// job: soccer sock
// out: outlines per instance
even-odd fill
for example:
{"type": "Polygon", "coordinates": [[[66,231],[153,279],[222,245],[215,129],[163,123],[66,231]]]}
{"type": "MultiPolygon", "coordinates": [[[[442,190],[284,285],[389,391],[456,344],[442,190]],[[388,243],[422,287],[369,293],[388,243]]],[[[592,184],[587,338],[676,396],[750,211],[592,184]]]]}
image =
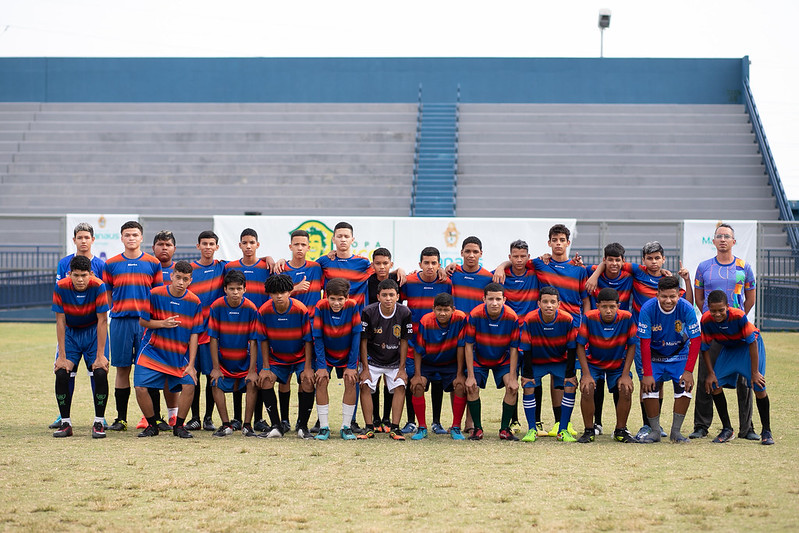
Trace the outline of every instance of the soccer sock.
{"type": "Polygon", "coordinates": [[[647,418],[647,424],[651,429],[651,430],[648,436],[651,440],[656,441],[660,441],[661,437],[660,426],[660,414],[655,415],[657,416],[647,418]]]}
{"type": "Polygon", "coordinates": [[[762,431],[771,431],[770,426],[770,401],[768,396],[762,398],[756,398],[757,409],[761,420],[762,427],[762,431]]]}
{"type": "Polygon", "coordinates": [[[723,392],[721,393],[712,395],[713,402],[715,406],[720,419],[722,423],[722,428],[732,428],[728,410],[725,394],[723,392]]]}
{"type": "Polygon", "coordinates": [[[69,378],[69,372],[62,368],[56,371],[55,376],[55,394],[61,418],[63,420],[70,417],[69,378]]]}
{"type": "Polygon", "coordinates": [[[290,391],[284,392],[278,390],[278,394],[280,405],[280,420],[289,420],[289,409],[290,395],[290,391]]]}
{"type": "MultiPolygon", "coordinates": [[[[90,384],[93,396],[95,394],[95,390],[96,386],[94,371],[93,372],[90,368],[89,374],[90,384]]],[[[74,379],[72,386],[74,390],[74,379]]]]}
{"type": "Polygon", "coordinates": [[[444,392],[443,385],[440,381],[431,382],[431,397],[432,407],[433,423],[440,424],[444,392]]]}
{"type": "Polygon", "coordinates": [[[128,402],[131,390],[129,386],[124,388],[115,388],[115,394],[116,406],[119,420],[123,420],[127,421],[127,414],[128,402]]]}
{"type": "Polygon", "coordinates": [[[507,403],[503,401],[502,405],[502,409],[501,424],[500,429],[509,429],[510,424],[516,405],[507,403]]]}
{"type": "Polygon", "coordinates": [[[542,407],[543,389],[541,385],[534,387],[534,394],[536,405],[536,409],[535,416],[536,422],[542,421],[542,407]]]}
{"type": "Polygon", "coordinates": [[[453,410],[453,427],[461,427],[462,418],[465,411],[466,406],[467,402],[465,397],[453,396],[453,402],[452,406],[453,410]]]}
{"type": "Polygon", "coordinates": [[[205,413],[204,418],[208,418],[212,416],[215,404],[213,396],[213,391],[211,385],[211,380],[210,376],[206,376],[205,413]]]}
{"type": "Polygon", "coordinates": [[[420,396],[412,396],[411,398],[414,409],[418,422],[419,427],[427,427],[425,414],[426,410],[426,406],[425,399],[424,395],[420,396]]]}
{"type": "Polygon", "coordinates": [[[149,426],[156,426],[157,424],[157,420],[158,420],[156,416],[151,416],[153,417],[146,417],[146,421],[147,420],[149,426]]]}
{"type": "Polygon", "coordinates": [[[481,402],[479,398],[477,400],[471,401],[466,401],[473,421],[475,429],[482,429],[481,416],[481,402]]]}
{"type": "Polygon", "coordinates": [[[383,389],[384,391],[383,397],[384,401],[383,416],[383,420],[391,420],[391,409],[393,402],[393,393],[389,391],[388,386],[384,383],[383,389]]]}
{"type": "Polygon", "coordinates": [[[241,391],[236,391],[232,393],[233,399],[233,407],[234,413],[233,418],[237,420],[242,420],[242,401],[243,395],[241,391]]]}
{"type": "Polygon", "coordinates": [[[414,423],[416,419],[414,406],[412,399],[412,394],[410,390],[406,388],[405,392],[406,398],[406,406],[408,421],[410,423],[414,423]]]}
{"type": "Polygon", "coordinates": [[[262,399],[266,411],[270,419],[271,425],[274,427],[279,427],[281,421],[279,415],[277,404],[277,398],[273,387],[269,389],[262,389],[259,395],[262,399]]]}
{"type": "Polygon", "coordinates": [[[108,395],[109,389],[107,375],[106,371],[102,369],[94,370],[95,386],[93,395],[95,410],[95,416],[101,418],[100,422],[102,422],[107,404],[108,395]]]}
{"type": "Polygon", "coordinates": [[[642,416],[643,422],[643,426],[649,426],[650,424],[646,411],[645,406],[643,400],[640,401],[640,405],[642,416]]]}
{"type": "Polygon", "coordinates": [[[596,381],[594,395],[595,414],[594,414],[595,424],[600,425],[602,424],[602,413],[604,402],[605,393],[604,388],[605,382],[604,378],[596,381]]]}
{"type": "Polygon", "coordinates": [[[151,399],[153,407],[154,416],[156,420],[160,420],[161,416],[160,409],[160,398],[159,389],[153,388],[148,388],[148,393],[151,399]]]}
{"type": "Polygon", "coordinates": [[[536,416],[537,404],[535,394],[531,394],[529,395],[523,395],[523,407],[527,421],[528,425],[528,429],[532,430],[536,429],[536,424],[537,420],[536,416]]]}
{"type": "Polygon", "coordinates": [[[560,421],[562,413],[562,405],[558,406],[553,406],[553,413],[555,421],[558,422],[560,421]]]}
{"type": "Polygon", "coordinates": [[[200,419],[200,406],[201,384],[201,380],[197,378],[197,382],[196,384],[191,406],[191,413],[192,419],[200,419]]]}
{"type": "Polygon", "coordinates": [[[317,412],[319,420],[320,428],[325,428],[329,427],[329,422],[328,418],[329,412],[329,404],[321,405],[317,404],[317,412]]]}
{"type": "Polygon", "coordinates": [[[69,417],[62,417],[62,421],[61,419],[62,424],[65,423],[71,426],[71,418],[69,417]]]}
{"type": "Polygon", "coordinates": [[[576,391],[571,392],[564,392],[561,407],[561,413],[559,431],[565,431],[567,430],[570,419],[575,403],[576,391]]]}
{"type": "Polygon", "coordinates": [[[254,411],[254,417],[253,417],[255,421],[259,421],[264,418],[263,413],[264,403],[261,395],[259,393],[256,398],[255,406],[254,411]]]}
{"type": "Polygon", "coordinates": [[[519,411],[518,407],[519,401],[518,394],[516,400],[514,404],[514,410],[512,414],[511,423],[518,423],[519,421],[519,411]]]}
{"type": "Polygon", "coordinates": [[[670,437],[672,440],[676,440],[682,437],[681,432],[681,428],[683,424],[685,418],[685,414],[673,413],[673,421],[670,433],[670,437]]]}
{"type": "Polygon", "coordinates": [[[380,389],[378,388],[373,392],[371,394],[373,405],[373,413],[372,420],[375,421],[380,420],[380,389]]]}
{"type": "Polygon", "coordinates": [[[177,417],[176,419],[176,423],[174,427],[175,428],[181,427],[184,426],[185,422],[185,418],[177,417]]]}
{"type": "Polygon", "coordinates": [[[167,409],[168,413],[168,418],[170,419],[174,417],[177,417],[178,409],[179,408],[175,407],[173,408],[169,408],[167,409]]]}
{"type": "Polygon", "coordinates": [[[300,427],[307,429],[308,423],[314,404],[314,392],[305,392],[300,390],[298,393],[298,399],[299,407],[298,420],[300,427]]]}
{"type": "Polygon", "coordinates": [[[350,404],[342,403],[342,422],[341,429],[349,428],[351,421],[354,417],[356,408],[356,406],[350,404]]]}

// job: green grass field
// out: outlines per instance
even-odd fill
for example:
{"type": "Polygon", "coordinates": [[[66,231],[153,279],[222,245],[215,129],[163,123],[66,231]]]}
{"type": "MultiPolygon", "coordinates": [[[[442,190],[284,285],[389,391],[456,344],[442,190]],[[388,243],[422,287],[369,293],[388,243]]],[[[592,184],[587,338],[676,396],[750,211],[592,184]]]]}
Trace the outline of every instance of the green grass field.
{"type": "MultiPolygon", "coordinates": [[[[0,378],[4,386],[0,398],[0,527],[5,530],[160,530],[323,529],[376,531],[390,529],[465,531],[496,529],[661,530],[797,530],[799,526],[799,449],[796,422],[799,411],[793,381],[797,371],[794,349],[799,343],[799,334],[773,333],[764,335],[768,356],[767,376],[776,446],[768,447],[740,439],[718,446],[705,439],[685,445],[622,445],[606,434],[590,445],[566,444],[547,437],[531,444],[502,442],[497,439],[501,396],[496,390],[486,390],[482,400],[487,438],[481,442],[454,442],[447,436],[432,436],[423,441],[392,442],[382,435],[372,441],[318,441],[246,439],[239,434],[220,439],[200,430],[190,442],[162,434],[158,438],[138,439],[134,430],[92,441],[89,434],[92,417],[88,380],[81,364],[73,406],[74,437],[54,440],[47,426],[57,414],[52,369],[56,327],[50,324],[0,324],[0,378]]],[[[331,428],[340,425],[340,382],[331,383],[331,428]]],[[[605,428],[613,428],[612,399],[607,398],[604,415],[605,428]]],[[[553,423],[550,403],[544,395],[544,425],[553,423]]],[[[637,404],[630,416],[631,431],[637,429],[640,417],[637,404]]],[[[664,426],[671,424],[671,400],[664,402],[664,426]]],[[[736,402],[728,391],[732,420],[737,421],[736,402]]],[[[583,430],[579,411],[571,417],[577,430],[583,430]]],[[[690,432],[692,407],[683,428],[690,432]]],[[[444,423],[451,419],[449,408],[444,407],[444,423]]],[[[114,418],[113,400],[107,418],[114,418]]],[[[131,413],[139,413],[132,398],[131,413]]],[[[710,433],[720,430],[717,420],[710,433]]]]}

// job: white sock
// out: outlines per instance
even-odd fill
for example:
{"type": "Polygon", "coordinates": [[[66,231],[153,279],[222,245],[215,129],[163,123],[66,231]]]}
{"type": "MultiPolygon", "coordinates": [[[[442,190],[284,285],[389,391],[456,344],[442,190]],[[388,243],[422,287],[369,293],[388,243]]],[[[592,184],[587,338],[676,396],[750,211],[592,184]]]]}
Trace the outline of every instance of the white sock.
{"type": "Polygon", "coordinates": [[[63,423],[61,424],[65,423],[69,424],[71,427],[71,418],[62,418],[61,422],[63,423]]]}
{"type": "Polygon", "coordinates": [[[167,409],[168,413],[168,419],[173,417],[177,417],[178,409],[177,407],[173,408],[169,408],[167,409]]]}
{"type": "Polygon", "coordinates": [[[356,406],[354,405],[342,404],[342,424],[341,429],[349,428],[355,412],[356,406]]]}
{"type": "Polygon", "coordinates": [[[321,405],[317,405],[317,413],[319,420],[320,428],[329,428],[328,414],[329,416],[329,404],[321,405]]]}
{"type": "Polygon", "coordinates": [[[95,417],[94,422],[97,423],[103,423],[104,419],[103,417],[95,417]]]}

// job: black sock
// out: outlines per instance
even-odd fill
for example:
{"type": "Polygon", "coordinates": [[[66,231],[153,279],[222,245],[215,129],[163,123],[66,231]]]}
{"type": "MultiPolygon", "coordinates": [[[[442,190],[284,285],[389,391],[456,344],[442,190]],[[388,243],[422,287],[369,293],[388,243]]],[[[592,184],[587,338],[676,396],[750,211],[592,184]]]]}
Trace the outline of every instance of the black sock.
{"type": "Polygon", "coordinates": [[[233,412],[234,410],[233,418],[237,420],[242,420],[242,399],[243,395],[241,391],[234,391],[233,394],[233,412]]]}
{"type": "Polygon", "coordinates": [[[290,391],[284,392],[278,390],[279,399],[280,405],[280,420],[289,420],[289,409],[290,395],[290,391]]]}
{"type": "Polygon", "coordinates": [[[146,417],[146,419],[148,423],[148,425],[153,426],[157,426],[157,422],[158,418],[155,416],[151,416],[153,417],[146,417]]]}
{"type": "Polygon", "coordinates": [[[275,394],[274,388],[260,390],[259,396],[261,396],[266,412],[270,419],[271,425],[274,427],[279,427],[281,421],[277,404],[277,398],[275,394]]]}
{"type": "Polygon", "coordinates": [[[254,415],[253,420],[258,421],[264,419],[263,412],[264,404],[263,399],[260,393],[256,396],[256,400],[254,410],[254,415]]]}
{"type": "Polygon", "coordinates": [[[215,404],[213,396],[213,390],[211,386],[211,380],[210,376],[206,376],[206,393],[205,414],[204,418],[208,418],[212,416],[215,404]]]}
{"type": "Polygon", "coordinates": [[[376,388],[375,392],[371,393],[372,400],[373,404],[373,416],[371,420],[376,421],[380,420],[380,389],[376,388]]]}
{"type": "Polygon", "coordinates": [[[200,419],[200,407],[201,385],[201,381],[198,375],[198,379],[195,388],[194,395],[192,400],[191,411],[191,415],[193,419],[200,419]]]}
{"type": "Polygon", "coordinates": [[[55,372],[55,393],[61,418],[70,418],[70,402],[71,398],[69,392],[69,372],[62,368],[55,372]]]}
{"type": "Polygon", "coordinates": [[[175,428],[181,427],[184,426],[185,420],[185,418],[177,417],[176,418],[176,423],[174,427],[175,428]]]}
{"type": "MultiPolygon", "coordinates": [[[[541,423],[542,409],[543,388],[539,385],[534,388],[534,394],[536,402],[536,420],[541,423]]],[[[555,420],[559,422],[559,418],[555,420]]]]}
{"type": "Polygon", "coordinates": [[[604,402],[604,398],[605,396],[604,392],[605,379],[600,379],[596,381],[596,387],[594,393],[594,407],[595,405],[594,414],[595,424],[600,425],[602,424],[602,413],[604,402]]]}
{"type": "Polygon", "coordinates": [[[415,423],[415,411],[413,407],[412,398],[412,394],[409,388],[406,388],[405,392],[406,402],[406,406],[408,421],[410,423],[415,423]]]}
{"type": "Polygon", "coordinates": [[[442,382],[438,381],[431,382],[431,398],[432,408],[433,422],[440,425],[443,399],[444,393],[442,382]]]}
{"type": "Polygon", "coordinates": [[[649,421],[647,416],[645,407],[644,402],[642,399],[640,402],[641,411],[643,422],[643,426],[647,426],[649,425],[649,421]]]}
{"type": "Polygon", "coordinates": [[[555,420],[556,424],[560,421],[562,408],[559,404],[558,406],[553,406],[553,413],[555,420]]]}
{"type": "Polygon", "coordinates": [[[153,407],[154,416],[156,420],[161,420],[160,403],[160,398],[159,389],[153,388],[148,388],[148,393],[151,399],[153,407]]]}
{"type": "Polygon", "coordinates": [[[298,417],[299,426],[307,429],[309,418],[313,409],[314,401],[314,392],[304,392],[300,390],[298,393],[299,410],[298,417]]]}
{"type": "Polygon", "coordinates": [[[713,402],[716,408],[717,413],[722,423],[723,428],[731,428],[731,423],[728,411],[728,407],[724,393],[721,393],[712,395],[713,402]]]}
{"type": "Polygon", "coordinates": [[[391,421],[391,410],[393,403],[393,393],[389,391],[387,385],[384,384],[383,391],[384,389],[383,398],[384,402],[383,413],[383,420],[391,421]]]}
{"type": "Polygon", "coordinates": [[[756,403],[758,412],[761,420],[762,426],[762,431],[771,431],[770,426],[770,401],[768,396],[762,398],[756,398],[756,403]]]}
{"type": "Polygon", "coordinates": [[[94,371],[95,388],[94,393],[95,417],[104,417],[107,405],[109,388],[107,376],[107,372],[101,368],[94,371]]]}
{"type": "Polygon", "coordinates": [[[115,394],[116,406],[118,415],[118,419],[127,421],[127,414],[128,402],[131,390],[129,386],[125,388],[115,388],[115,394]]]}
{"type": "Polygon", "coordinates": [[[514,405],[514,410],[512,414],[511,420],[511,424],[515,423],[519,423],[518,412],[519,397],[517,394],[517,398],[516,401],[514,405]]]}

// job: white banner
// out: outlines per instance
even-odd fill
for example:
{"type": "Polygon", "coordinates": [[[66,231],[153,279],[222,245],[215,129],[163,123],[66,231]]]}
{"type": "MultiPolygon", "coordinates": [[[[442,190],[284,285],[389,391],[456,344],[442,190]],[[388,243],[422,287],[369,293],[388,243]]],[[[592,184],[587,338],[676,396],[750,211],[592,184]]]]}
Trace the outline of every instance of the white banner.
{"type": "MultiPolygon", "coordinates": [[[[80,223],[85,222],[90,224],[94,230],[95,241],[92,247],[92,254],[104,260],[123,252],[124,247],[121,241],[120,227],[126,222],[132,220],[139,220],[139,214],[66,214],[65,242],[67,255],[75,252],[75,246],[73,242],[74,228],[80,223]]],[[[146,235],[141,249],[147,250],[146,235]]]]}
{"type": "MultiPolygon", "coordinates": [[[[702,261],[716,256],[717,251],[712,242],[718,220],[685,220],[683,230],[683,255],[681,260],[690,273],[692,282],[694,282],[697,268],[702,261]]],[[[752,220],[723,220],[734,228],[736,243],[733,250],[733,254],[747,262],[751,267],[755,276],[757,261],[757,222],[752,220]]],[[[754,306],[748,315],[750,320],[754,320],[754,306]]]]}
{"type": "Polygon", "coordinates": [[[419,255],[424,246],[434,246],[440,250],[443,265],[453,262],[461,263],[460,252],[462,240],[471,235],[479,237],[483,244],[482,266],[491,270],[508,257],[510,242],[520,238],[528,242],[531,255],[537,256],[550,251],[547,245],[549,227],[559,223],[566,225],[572,233],[572,241],[577,219],[521,219],[376,217],[322,217],[311,219],[295,216],[214,216],[214,230],[220,238],[220,249],[217,255],[219,259],[234,260],[242,257],[238,245],[240,233],[245,228],[252,228],[258,233],[260,245],[258,252],[259,257],[270,255],[274,258],[289,258],[289,234],[296,229],[304,229],[311,234],[311,251],[307,258],[314,259],[332,250],[333,229],[340,220],[347,220],[354,228],[353,253],[370,258],[375,248],[384,247],[391,251],[395,267],[401,267],[408,271],[418,269],[419,255]]]}

